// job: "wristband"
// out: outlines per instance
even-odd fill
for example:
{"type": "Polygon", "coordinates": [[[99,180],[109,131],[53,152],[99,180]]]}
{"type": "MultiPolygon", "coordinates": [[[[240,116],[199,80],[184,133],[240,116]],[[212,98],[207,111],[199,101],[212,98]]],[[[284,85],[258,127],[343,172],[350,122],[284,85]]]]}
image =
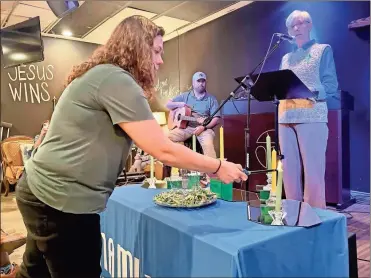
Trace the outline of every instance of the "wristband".
{"type": "Polygon", "coordinates": [[[217,174],[217,173],[220,169],[222,162],[223,161],[219,160],[220,163],[217,169],[213,174],[217,174]]]}

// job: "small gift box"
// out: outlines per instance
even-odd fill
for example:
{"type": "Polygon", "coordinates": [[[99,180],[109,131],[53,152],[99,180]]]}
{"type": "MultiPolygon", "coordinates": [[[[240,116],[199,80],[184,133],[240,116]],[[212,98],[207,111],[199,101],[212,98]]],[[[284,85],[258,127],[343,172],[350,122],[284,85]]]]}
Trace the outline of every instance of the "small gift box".
{"type": "Polygon", "coordinates": [[[271,224],[273,220],[271,216],[269,215],[269,211],[274,210],[274,206],[262,205],[260,206],[261,214],[261,222],[265,224],[271,224]]]}
{"type": "Polygon", "coordinates": [[[217,195],[218,198],[221,199],[228,201],[232,201],[233,199],[233,183],[226,184],[221,181],[220,180],[215,178],[211,178],[210,181],[210,190],[217,195]]]}
{"type": "Polygon", "coordinates": [[[270,191],[268,190],[260,190],[259,192],[259,196],[261,200],[265,200],[269,199],[270,195],[270,191]]]}
{"type": "Polygon", "coordinates": [[[167,178],[167,188],[170,189],[178,189],[182,188],[182,178],[180,177],[169,177],[171,178],[167,178]]]}
{"type": "Polygon", "coordinates": [[[221,181],[219,179],[211,178],[210,181],[210,190],[217,195],[218,198],[221,198],[221,193],[222,195],[221,188],[221,181]]]}
{"type": "Polygon", "coordinates": [[[192,172],[187,175],[188,177],[188,189],[193,189],[191,188],[199,187],[200,185],[200,180],[201,174],[197,172],[192,172]]]}

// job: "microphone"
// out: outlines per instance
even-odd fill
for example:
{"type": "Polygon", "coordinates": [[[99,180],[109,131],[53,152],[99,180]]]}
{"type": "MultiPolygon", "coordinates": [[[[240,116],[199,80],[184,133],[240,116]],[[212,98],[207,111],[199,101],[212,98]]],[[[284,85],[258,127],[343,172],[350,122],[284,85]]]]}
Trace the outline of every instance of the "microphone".
{"type": "Polygon", "coordinates": [[[280,39],[289,41],[290,43],[294,43],[295,37],[280,33],[276,33],[274,34],[280,38],[280,39]]]}

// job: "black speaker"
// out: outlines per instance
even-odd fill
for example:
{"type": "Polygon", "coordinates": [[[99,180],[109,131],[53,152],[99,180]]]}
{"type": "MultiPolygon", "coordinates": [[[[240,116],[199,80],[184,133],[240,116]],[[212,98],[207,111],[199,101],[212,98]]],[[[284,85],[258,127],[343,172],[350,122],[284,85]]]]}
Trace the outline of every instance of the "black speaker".
{"type": "Polygon", "coordinates": [[[349,277],[352,278],[358,278],[358,267],[357,254],[357,250],[356,235],[357,234],[348,232],[348,241],[349,261],[349,277]]]}
{"type": "Polygon", "coordinates": [[[79,7],[79,2],[77,1],[57,1],[53,0],[55,1],[46,1],[52,11],[57,17],[62,18],[71,12],[79,7]]]}

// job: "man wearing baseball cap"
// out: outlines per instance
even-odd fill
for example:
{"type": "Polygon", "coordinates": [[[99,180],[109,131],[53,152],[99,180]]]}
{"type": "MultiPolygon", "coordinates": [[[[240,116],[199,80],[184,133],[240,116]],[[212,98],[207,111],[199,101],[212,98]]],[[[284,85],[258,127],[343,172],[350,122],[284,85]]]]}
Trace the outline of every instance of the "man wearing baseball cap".
{"type": "Polygon", "coordinates": [[[205,73],[201,72],[196,72],[192,78],[192,90],[183,93],[168,101],[167,106],[168,109],[173,110],[187,106],[191,108],[192,112],[192,116],[200,119],[196,122],[189,122],[186,128],[182,129],[177,127],[173,129],[169,132],[169,138],[174,142],[183,142],[190,138],[193,134],[196,135],[205,155],[216,158],[216,154],[214,146],[214,139],[215,135],[213,128],[219,123],[220,117],[220,113],[218,112],[206,127],[202,126],[203,120],[208,117],[216,111],[218,107],[217,99],[206,91],[206,82],[207,78],[205,73]]]}

